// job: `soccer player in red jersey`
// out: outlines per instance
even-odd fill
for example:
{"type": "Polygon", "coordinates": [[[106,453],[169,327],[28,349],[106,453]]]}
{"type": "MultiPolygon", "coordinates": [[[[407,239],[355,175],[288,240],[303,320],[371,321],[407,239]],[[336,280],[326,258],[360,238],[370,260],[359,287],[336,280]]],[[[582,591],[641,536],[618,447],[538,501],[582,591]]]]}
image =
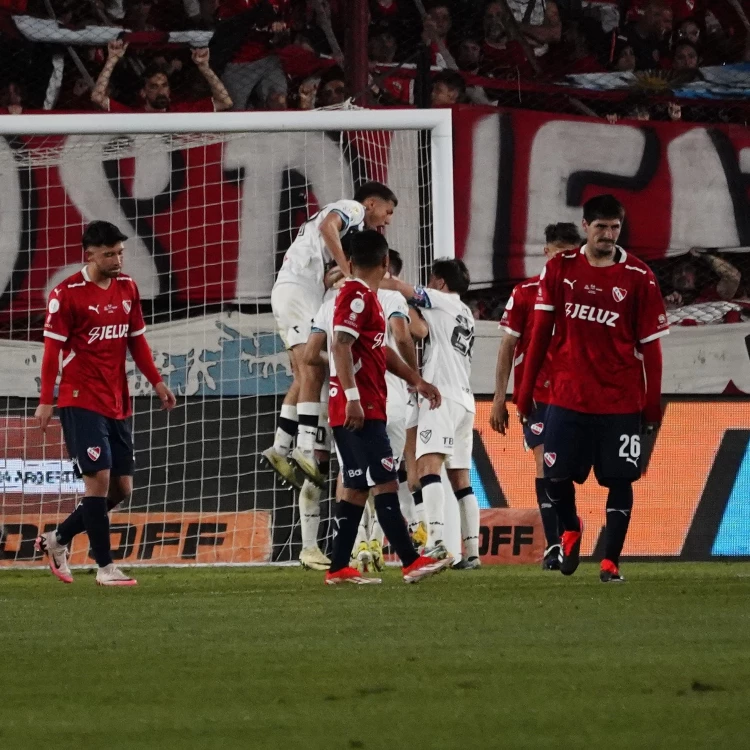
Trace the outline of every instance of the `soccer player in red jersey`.
{"type": "Polygon", "coordinates": [[[386,369],[405,380],[435,407],[441,402],[438,389],[425,381],[386,344],[387,323],[377,293],[388,266],[388,246],[384,237],[374,230],[367,230],[353,237],[350,257],[352,278],[341,287],[335,301],[333,320],[333,339],[331,345],[329,419],[334,435],[343,480],[335,515],[336,532],[326,584],[353,583],[381,583],[380,579],[363,577],[349,565],[350,555],[370,489],[374,497],[377,518],[391,546],[402,561],[404,581],[411,583],[441,571],[449,562],[416,555],[399,505],[397,465],[386,430],[386,369]]]}
{"type": "MultiPolygon", "coordinates": [[[[495,394],[490,417],[490,427],[505,436],[509,418],[506,403],[507,388],[511,370],[514,374],[513,401],[516,403],[522,380],[525,360],[531,337],[534,311],[539,285],[539,275],[519,284],[513,289],[499,326],[505,333],[498,351],[495,394]]],[[[560,544],[557,514],[545,492],[543,455],[545,417],[548,402],[550,358],[548,354],[534,388],[534,410],[524,425],[524,446],[533,451],[536,467],[535,489],[546,540],[546,546],[542,566],[544,570],[558,570],[560,544]]],[[[581,241],[577,227],[571,223],[549,224],[545,230],[545,255],[548,259],[562,252],[569,252],[580,247],[581,241]]]]}
{"type": "Polygon", "coordinates": [[[565,576],[574,573],[579,563],[582,526],[576,512],[574,482],[584,483],[593,465],[597,482],[608,489],[605,551],[600,573],[602,582],[620,581],[619,558],[627,533],[633,502],[632,483],[640,477],[640,430],[652,431],[661,420],[660,402],[662,370],[661,337],[668,333],[667,319],[658,284],[650,268],[616,244],[625,214],[623,205],[612,195],[601,195],[587,201],[582,209],[587,243],[578,251],[556,255],[546,265],[540,277],[532,337],[517,403],[519,414],[527,420],[533,412],[533,394],[548,349],[554,362],[546,420],[543,454],[546,492],[556,510],[562,528],[560,570],[565,576]]]}
{"type": "Polygon", "coordinates": [[[81,270],[58,284],[50,294],[44,330],[45,343],[41,374],[41,396],[35,415],[44,432],[53,413],[53,392],[62,353],[62,371],[57,401],[65,442],[79,474],[83,476],[85,491],[82,501],[69,517],[54,531],[43,534],[36,539],[36,550],[47,553],[51,570],[62,582],[73,583],[67,559],[67,547],[75,535],[86,531],[98,567],[97,584],[108,586],[131,586],[137,583],[114,565],[111,554],[108,512],[132,494],[134,458],[129,418],[132,411],[126,374],[126,354],[129,349],[136,365],[154,388],[164,409],[173,409],[177,400],[161,378],[144,335],[146,329],[137,287],[133,279],[122,274],[125,235],[114,225],[104,221],[94,221],[86,227],[81,241],[89,262],[81,270]]]}

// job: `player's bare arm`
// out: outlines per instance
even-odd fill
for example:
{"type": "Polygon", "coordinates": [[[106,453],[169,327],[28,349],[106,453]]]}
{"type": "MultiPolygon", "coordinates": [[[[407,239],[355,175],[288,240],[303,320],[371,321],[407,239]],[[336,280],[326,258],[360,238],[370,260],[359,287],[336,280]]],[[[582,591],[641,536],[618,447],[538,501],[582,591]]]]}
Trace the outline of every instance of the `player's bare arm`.
{"type": "Polygon", "coordinates": [[[136,365],[152,386],[161,403],[162,410],[171,411],[176,405],[176,397],[163,380],[154,362],[152,352],[143,335],[131,337],[128,341],[128,347],[136,365]]]}
{"type": "Polygon", "coordinates": [[[415,308],[409,308],[409,315],[410,319],[409,326],[412,339],[421,341],[427,337],[429,333],[429,327],[427,323],[419,310],[415,308]]]}
{"type": "Polygon", "coordinates": [[[493,430],[505,436],[508,427],[509,417],[506,401],[507,388],[513,364],[513,357],[518,337],[505,332],[499,347],[497,360],[495,386],[495,393],[490,415],[490,425],[493,430]]]}
{"type": "Polygon", "coordinates": [[[336,331],[333,337],[331,348],[336,373],[347,400],[345,428],[354,431],[363,429],[365,416],[359,397],[359,392],[356,385],[352,354],[352,346],[357,338],[343,331],[336,331]]]}
{"type": "Polygon", "coordinates": [[[343,222],[341,216],[332,210],[325,218],[320,225],[319,230],[322,237],[326,245],[338,267],[345,275],[349,275],[349,264],[344,252],[340,237],[340,232],[343,227],[343,222]]]}
{"type": "Polygon", "coordinates": [[[533,393],[535,384],[548,350],[552,337],[554,326],[554,312],[536,309],[534,317],[534,324],[531,341],[527,355],[527,361],[524,373],[522,386],[519,393],[517,406],[520,418],[523,422],[531,413],[533,406],[533,393]]]}
{"type": "Polygon", "coordinates": [[[216,111],[224,111],[229,109],[233,106],[233,102],[225,87],[221,81],[211,68],[209,62],[210,57],[208,48],[198,48],[192,50],[192,59],[209,86],[216,111]]]}
{"type": "Polygon", "coordinates": [[[429,401],[431,409],[438,408],[442,402],[442,398],[438,389],[433,385],[424,380],[419,374],[417,370],[411,368],[399,357],[394,350],[386,347],[386,362],[387,370],[402,379],[415,389],[418,393],[429,401]]]}
{"type": "Polygon", "coordinates": [[[310,336],[305,346],[303,358],[304,364],[310,367],[322,367],[328,365],[328,358],[326,350],[326,334],[322,332],[314,331],[310,336]]]}
{"type": "Polygon", "coordinates": [[[396,291],[402,294],[408,302],[415,297],[416,291],[415,286],[394,277],[386,277],[381,281],[380,288],[396,291]]]}
{"type": "Polygon", "coordinates": [[[409,367],[416,371],[418,368],[416,350],[410,330],[409,321],[405,318],[397,316],[392,316],[389,320],[389,325],[394,341],[399,353],[409,367]]]}

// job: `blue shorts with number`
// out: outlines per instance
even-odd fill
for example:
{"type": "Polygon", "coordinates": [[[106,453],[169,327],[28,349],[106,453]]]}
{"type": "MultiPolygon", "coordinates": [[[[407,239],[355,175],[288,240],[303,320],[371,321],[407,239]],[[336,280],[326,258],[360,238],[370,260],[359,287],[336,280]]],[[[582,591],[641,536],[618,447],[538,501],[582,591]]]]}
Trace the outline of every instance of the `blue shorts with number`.
{"type": "Polygon", "coordinates": [[[70,458],[73,460],[76,473],[82,475],[94,474],[105,469],[109,469],[111,476],[132,476],[134,471],[134,453],[131,428],[129,420],[117,420],[86,409],[75,407],[61,407],[59,411],[63,434],[70,458]]]}
{"type": "Polygon", "coordinates": [[[350,431],[341,426],[332,428],[342,472],[344,488],[367,491],[372,486],[376,486],[397,480],[397,469],[398,461],[394,459],[386,428],[386,422],[382,420],[365,420],[363,428],[358,431],[350,431]]]}
{"type": "Polygon", "coordinates": [[[544,436],[546,418],[546,414],[548,406],[544,403],[536,402],[531,414],[523,427],[524,441],[526,449],[532,449],[545,443],[544,436]]]}
{"type": "Polygon", "coordinates": [[[621,480],[636,481],[641,475],[640,413],[624,414],[588,414],[552,405],[547,407],[544,433],[544,465],[545,477],[562,479],[571,478],[578,483],[584,483],[593,466],[597,482],[606,488],[611,480],[621,480]]]}

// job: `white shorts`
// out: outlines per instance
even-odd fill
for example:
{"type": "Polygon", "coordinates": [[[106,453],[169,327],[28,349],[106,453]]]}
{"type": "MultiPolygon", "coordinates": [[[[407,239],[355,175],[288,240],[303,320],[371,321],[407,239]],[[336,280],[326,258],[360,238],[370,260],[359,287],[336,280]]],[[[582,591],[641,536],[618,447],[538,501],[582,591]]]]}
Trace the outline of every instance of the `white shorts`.
{"type": "Polygon", "coordinates": [[[416,393],[410,393],[406,409],[406,422],[405,426],[407,430],[418,426],[419,410],[418,401],[416,393]]]}
{"type": "Polygon", "coordinates": [[[310,334],[312,322],[321,304],[321,299],[308,288],[297,284],[289,283],[281,283],[274,286],[271,293],[271,300],[272,310],[278,331],[287,350],[306,343],[310,334]]]}
{"type": "Polygon", "coordinates": [[[386,425],[386,430],[391,446],[393,458],[399,463],[403,457],[406,438],[406,422],[402,413],[399,418],[391,418],[389,414],[386,425]]]}
{"type": "Polygon", "coordinates": [[[474,413],[465,409],[462,405],[445,398],[439,408],[431,410],[427,400],[421,398],[416,449],[416,458],[432,453],[446,455],[445,467],[451,469],[470,469],[472,456],[474,413]]]}

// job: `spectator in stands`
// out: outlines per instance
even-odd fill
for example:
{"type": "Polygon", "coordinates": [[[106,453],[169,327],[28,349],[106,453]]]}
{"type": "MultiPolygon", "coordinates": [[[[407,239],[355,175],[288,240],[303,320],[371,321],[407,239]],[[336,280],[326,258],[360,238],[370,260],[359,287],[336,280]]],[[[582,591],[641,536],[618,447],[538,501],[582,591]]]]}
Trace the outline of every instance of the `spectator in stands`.
{"type": "Polygon", "coordinates": [[[432,82],[431,97],[431,107],[435,108],[451,106],[456,104],[463,103],[466,99],[466,85],[464,80],[460,73],[452,70],[443,70],[435,75],[432,82]]]}
{"type": "Polygon", "coordinates": [[[672,70],[677,71],[695,71],[698,69],[700,60],[698,51],[696,47],[692,42],[686,41],[682,41],[675,46],[671,64],[672,70]]]}
{"type": "Polygon", "coordinates": [[[702,33],[701,28],[697,21],[691,18],[685,18],[679,25],[676,32],[676,42],[684,41],[688,41],[697,47],[702,43],[702,33]]]}
{"type": "Polygon", "coordinates": [[[473,37],[466,37],[459,42],[457,57],[457,64],[462,71],[473,74],[477,74],[480,68],[482,48],[479,40],[473,37]]]}
{"type": "Polygon", "coordinates": [[[123,26],[130,31],[155,31],[157,27],[151,18],[152,10],[154,4],[152,0],[124,0],[123,4],[124,14],[122,21],[123,26]]]}
{"type": "Polygon", "coordinates": [[[398,48],[396,37],[391,28],[390,24],[384,23],[380,23],[370,27],[368,46],[368,54],[370,62],[381,64],[392,64],[395,60],[398,48]]]}
{"type": "Polygon", "coordinates": [[[533,74],[533,70],[520,44],[509,39],[505,24],[505,10],[503,4],[492,1],[486,6],[483,17],[483,23],[484,37],[481,51],[482,57],[480,67],[482,74],[502,78],[528,77],[533,74]]]}
{"type": "Polygon", "coordinates": [[[5,114],[22,114],[24,110],[25,95],[23,86],[14,80],[5,85],[0,93],[0,113],[5,114]]]}
{"type": "Polygon", "coordinates": [[[619,72],[630,72],[635,70],[636,64],[636,57],[632,46],[627,37],[618,34],[616,41],[612,57],[611,70],[619,72]]]}
{"type": "Polygon", "coordinates": [[[221,72],[222,80],[233,102],[234,110],[245,110],[253,93],[258,101],[266,101],[272,92],[287,94],[288,83],[280,61],[273,50],[288,41],[290,6],[289,0],[218,0],[217,15],[219,21],[210,46],[222,55],[217,62],[221,72]],[[230,62],[224,63],[228,56],[230,62]]]}
{"type": "Polygon", "coordinates": [[[440,44],[448,49],[448,36],[452,26],[452,20],[450,6],[443,0],[434,0],[423,19],[422,42],[430,47],[432,55],[432,64],[442,68],[446,67],[447,63],[440,51],[440,44]]]}
{"type": "MultiPolygon", "coordinates": [[[[144,71],[141,88],[139,93],[143,111],[150,112],[185,111],[222,111],[232,108],[232,101],[222,83],[209,66],[209,49],[192,49],[192,58],[200,72],[208,84],[211,91],[211,98],[174,105],[171,101],[171,92],[168,75],[160,67],[152,67],[144,71]]],[[[108,91],[110,79],[116,65],[126,52],[128,45],[120,40],[115,40],[108,43],[108,58],[97,80],[90,99],[104,110],[125,112],[133,110],[108,96],[108,91]]]]}
{"type": "Polygon", "coordinates": [[[297,92],[297,105],[300,110],[311,110],[315,108],[316,98],[318,89],[320,82],[320,76],[311,76],[302,81],[297,92]]]}
{"type": "Polygon", "coordinates": [[[562,25],[559,10],[557,4],[554,0],[508,0],[508,6],[523,33],[535,49],[535,53],[539,56],[546,53],[549,44],[554,44],[560,42],[562,35],[562,25]]]}
{"type": "Polygon", "coordinates": [[[689,257],[680,263],[673,269],[670,280],[673,291],[665,297],[665,303],[671,308],[689,304],[721,300],[728,301],[736,296],[740,288],[741,272],[728,261],[702,249],[693,248],[689,252],[689,257]],[[701,264],[709,269],[717,280],[704,287],[698,286],[701,275],[701,264]]]}
{"type": "Polygon", "coordinates": [[[316,107],[326,107],[344,104],[350,97],[344,74],[342,69],[338,67],[334,67],[325,72],[321,77],[320,83],[317,90],[316,103],[316,107]]]}
{"type": "Polygon", "coordinates": [[[584,18],[579,21],[568,21],[563,26],[563,41],[562,45],[564,58],[556,66],[561,74],[576,75],[581,74],[600,73],[606,70],[593,52],[590,40],[595,39],[595,34],[599,26],[598,22],[584,18]]]}
{"type": "Polygon", "coordinates": [[[635,21],[625,26],[623,32],[634,52],[636,60],[636,70],[650,70],[657,67],[661,58],[664,33],[664,23],[663,18],[665,7],[662,0],[649,0],[642,13],[635,21]]]}

